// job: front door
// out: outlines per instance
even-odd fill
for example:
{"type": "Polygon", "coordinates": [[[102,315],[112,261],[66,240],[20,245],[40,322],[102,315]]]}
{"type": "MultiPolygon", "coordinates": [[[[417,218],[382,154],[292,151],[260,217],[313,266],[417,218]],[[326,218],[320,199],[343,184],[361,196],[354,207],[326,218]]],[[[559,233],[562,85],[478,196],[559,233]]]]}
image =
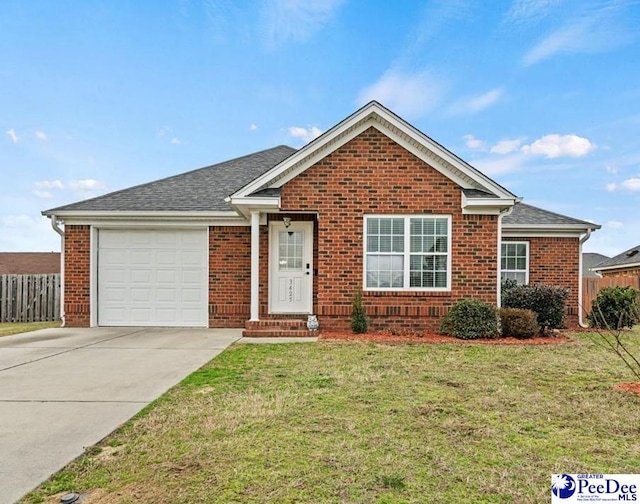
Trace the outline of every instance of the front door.
{"type": "Polygon", "coordinates": [[[282,222],[271,222],[270,227],[270,266],[269,309],[270,313],[289,313],[312,314],[313,273],[313,222],[290,222],[289,228],[282,222]]]}

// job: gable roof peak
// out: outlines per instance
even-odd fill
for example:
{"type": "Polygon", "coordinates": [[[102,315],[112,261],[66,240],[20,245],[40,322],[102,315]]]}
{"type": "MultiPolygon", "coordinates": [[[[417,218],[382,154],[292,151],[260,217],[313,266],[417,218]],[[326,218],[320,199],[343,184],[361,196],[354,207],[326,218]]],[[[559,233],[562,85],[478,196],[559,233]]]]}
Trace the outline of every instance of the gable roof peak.
{"type": "Polygon", "coordinates": [[[294,154],[264,174],[258,177],[232,195],[231,199],[244,198],[253,193],[268,188],[278,188],[342,146],[370,127],[374,127],[417,157],[421,159],[464,189],[477,189],[505,201],[519,201],[518,197],[502,186],[435,141],[377,101],[372,100],[341,121],[318,137],[307,144],[294,154]]]}

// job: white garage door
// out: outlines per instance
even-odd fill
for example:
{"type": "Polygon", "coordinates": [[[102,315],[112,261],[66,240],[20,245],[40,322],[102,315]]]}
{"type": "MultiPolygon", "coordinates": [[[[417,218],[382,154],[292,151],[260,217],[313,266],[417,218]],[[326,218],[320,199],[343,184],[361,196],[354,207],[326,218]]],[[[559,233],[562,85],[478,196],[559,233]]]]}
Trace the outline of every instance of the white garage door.
{"type": "Polygon", "coordinates": [[[98,230],[98,326],[185,326],[208,327],[207,306],[208,269],[207,252],[207,230],[98,230]]]}

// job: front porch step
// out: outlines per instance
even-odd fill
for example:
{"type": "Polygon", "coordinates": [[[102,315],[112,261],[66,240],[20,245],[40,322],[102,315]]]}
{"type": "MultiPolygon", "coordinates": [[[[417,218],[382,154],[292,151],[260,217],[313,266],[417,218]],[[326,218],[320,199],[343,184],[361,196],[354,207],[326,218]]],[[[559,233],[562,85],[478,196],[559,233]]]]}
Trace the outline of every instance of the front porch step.
{"type": "Polygon", "coordinates": [[[298,319],[264,319],[257,321],[246,321],[243,333],[243,337],[304,337],[317,336],[318,331],[309,331],[307,328],[307,321],[298,319]]]}

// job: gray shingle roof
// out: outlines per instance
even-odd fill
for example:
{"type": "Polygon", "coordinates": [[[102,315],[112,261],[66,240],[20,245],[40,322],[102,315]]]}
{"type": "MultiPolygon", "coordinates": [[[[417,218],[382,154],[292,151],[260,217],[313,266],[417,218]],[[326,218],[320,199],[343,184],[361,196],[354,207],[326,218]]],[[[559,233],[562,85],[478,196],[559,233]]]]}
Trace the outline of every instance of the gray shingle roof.
{"type": "Polygon", "coordinates": [[[49,215],[62,211],[225,211],[231,210],[225,198],[291,155],[296,149],[282,145],[276,147],[171,177],[114,192],[90,199],[48,210],[42,214],[49,215]]]}
{"type": "Polygon", "coordinates": [[[484,191],[477,189],[462,189],[462,190],[467,197],[468,198],[472,199],[479,198],[497,198],[498,196],[494,194],[484,191]]]}
{"type": "MultiPolygon", "coordinates": [[[[174,176],[114,192],[90,199],[44,211],[45,216],[67,211],[107,212],[130,211],[228,211],[232,209],[224,199],[296,152],[294,148],[283,145],[174,176]]],[[[514,208],[513,213],[504,219],[504,225],[543,225],[582,224],[593,228],[597,225],[537,208],[520,202],[514,208]]],[[[468,198],[487,198],[496,196],[477,189],[462,189],[468,198]]],[[[279,189],[264,189],[251,195],[255,197],[279,196],[279,189]]]]}
{"type": "Polygon", "coordinates": [[[609,259],[609,257],[602,254],[596,253],[590,253],[586,252],[588,253],[583,253],[583,277],[597,277],[598,275],[593,271],[591,271],[594,267],[604,261],[609,259]]]}
{"type": "Polygon", "coordinates": [[[594,229],[598,229],[602,226],[596,224],[566,216],[523,203],[517,203],[512,213],[503,219],[504,225],[571,225],[582,225],[594,229]]]}
{"type": "Polygon", "coordinates": [[[623,267],[627,265],[636,264],[640,263],[640,244],[612,258],[598,264],[594,269],[598,270],[602,268],[615,267],[619,266],[623,267]]]}

